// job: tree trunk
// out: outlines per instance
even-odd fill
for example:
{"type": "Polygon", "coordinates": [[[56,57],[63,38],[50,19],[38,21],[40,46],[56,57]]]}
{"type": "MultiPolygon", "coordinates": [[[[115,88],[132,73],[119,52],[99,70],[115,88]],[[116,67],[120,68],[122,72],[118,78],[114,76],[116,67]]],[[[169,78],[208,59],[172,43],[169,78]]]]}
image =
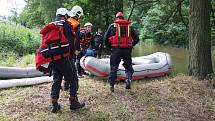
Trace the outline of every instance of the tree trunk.
{"type": "Polygon", "coordinates": [[[200,78],[198,79],[203,79],[209,74],[213,73],[212,63],[211,56],[211,36],[210,17],[210,6],[211,0],[190,0],[190,6],[189,25],[189,65],[188,69],[189,71],[189,75],[191,75],[200,78]]]}

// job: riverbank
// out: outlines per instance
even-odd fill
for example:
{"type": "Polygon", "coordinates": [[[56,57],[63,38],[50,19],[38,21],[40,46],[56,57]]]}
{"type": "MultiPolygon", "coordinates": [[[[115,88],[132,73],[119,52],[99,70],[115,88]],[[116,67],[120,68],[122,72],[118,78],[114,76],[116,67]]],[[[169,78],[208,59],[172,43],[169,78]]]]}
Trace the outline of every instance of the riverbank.
{"type": "Polygon", "coordinates": [[[34,67],[35,65],[35,59],[34,61],[35,55],[33,54],[29,54],[22,57],[20,57],[14,53],[12,52],[8,53],[0,53],[0,66],[13,67],[34,67]]]}
{"type": "Polygon", "coordinates": [[[38,120],[74,120],[72,121],[80,120],[84,121],[88,120],[91,121],[100,120],[104,121],[115,120],[129,120],[133,121],[154,120],[158,121],[163,120],[202,120],[207,121],[215,120],[215,90],[212,89],[212,81],[198,81],[189,76],[179,74],[174,77],[165,77],[148,79],[133,81],[132,90],[125,90],[125,86],[123,82],[116,84],[115,93],[110,93],[106,84],[106,80],[102,80],[95,77],[87,77],[87,79],[80,79],[80,85],[79,92],[80,100],[86,101],[86,108],[76,111],[70,112],[67,97],[64,93],[61,93],[61,98],[60,102],[62,106],[62,113],[56,114],[49,113],[49,96],[51,84],[50,83],[29,87],[13,88],[5,90],[0,90],[0,120],[38,120]]]}

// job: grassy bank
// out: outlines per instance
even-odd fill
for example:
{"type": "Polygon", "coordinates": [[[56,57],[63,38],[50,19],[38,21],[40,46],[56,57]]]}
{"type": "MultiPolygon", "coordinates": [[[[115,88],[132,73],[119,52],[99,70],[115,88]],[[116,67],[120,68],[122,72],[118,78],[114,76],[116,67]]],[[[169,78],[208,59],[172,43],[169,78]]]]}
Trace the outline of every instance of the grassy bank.
{"type": "Polygon", "coordinates": [[[41,37],[39,33],[37,32],[40,30],[36,29],[30,29],[15,23],[9,22],[0,22],[0,51],[1,53],[5,53],[12,52],[20,56],[26,55],[31,53],[35,53],[36,48],[37,49],[41,42],[41,37]]]}
{"type": "Polygon", "coordinates": [[[187,120],[210,121],[215,120],[215,92],[212,88],[212,85],[210,81],[197,81],[191,77],[183,75],[179,75],[175,77],[169,77],[148,79],[144,80],[134,81],[131,90],[125,90],[125,86],[124,83],[118,83],[115,89],[115,93],[110,93],[107,87],[105,80],[89,77],[86,79],[80,79],[80,86],[79,91],[80,100],[86,101],[86,107],[83,109],[71,112],[69,109],[68,97],[62,92],[60,102],[62,106],[62,112],[58,114],[53,114],[49,112],[50,101],[49,100],[49,96],[51,84],[49,83],[30,87],[18,88],[13,88],[0,91],[0,120],[33,120],[42,121],[47,120],[52,121],[56,120],[87,121],[116,121],[114,120],[123,121],[130,121],[157,120],[155,121],[168,120],[175,121],[179,120],[183,121],[187,120]]]}
{"type": "Polygon", "coordinates": [[[0,22],[0,66],[19,66],[23,67],[30,66],[34,66],[34,54],[41,42],[41,36],[38,32],[39,30],[35,28],[36,29],[30,29],[15,23],[11,22],[0,22]]]}
{"type": "Polygon", "coordinates": [[[15,66],[20,67],[35,66],[35,61],[34,59],[35,55],[33,54],[29,54],[22,57],[20,57],[14,53],[12,52],[8,53],[0,53],[0,66],[4,66],[11,67],[15,66]]]}

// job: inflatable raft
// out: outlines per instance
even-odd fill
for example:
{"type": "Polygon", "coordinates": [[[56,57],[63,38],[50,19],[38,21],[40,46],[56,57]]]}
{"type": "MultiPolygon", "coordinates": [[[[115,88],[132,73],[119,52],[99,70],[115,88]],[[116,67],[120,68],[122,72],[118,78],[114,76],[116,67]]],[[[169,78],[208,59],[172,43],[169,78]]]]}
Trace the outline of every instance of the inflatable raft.
{"type": "Polygon", "coordinates": [[[28,67],[24,68],[16,67],[0,67],[0,77],[1,79],[16,78],[25,78],[36,77],[41,76],[44,74],[41,72],[37,71],[35,67],[28,67]]]}
{"type": "Polygon", "coordinates": [[[26,86],[38,84],[49,82],[53,81],[52,77],[45,76],[43,77],[27,78],[17,79],[4,80],[0,80],[0,89],[5,88],[15,87],[20,86],[26,86]]]}
{"type": "MultiPolygon", "coordinates": [[[[136,57],[132,58],[132,62],[134,70],[133,79],[141,79],[147,77],[153,77],[166,75],[170,73],[172,65],[172,63],[170,55],[167,53],[159,52],[157,52],[146,56],[136,57]]],[[[102,59],[98,59],[94,57],[86,56],[88,57],[82,57],[80,61],[82,68],[89,72],[93,75],[106,78],[109,76],[110,70],[110,59],[108,58],[102,59]]],[[[122,80],[125,79],[126,75],[125,74],[125,69],[122,65],[122,62],[121,62],[118,69],[117,74],[117,78],[118,80],[122,80]]]]}

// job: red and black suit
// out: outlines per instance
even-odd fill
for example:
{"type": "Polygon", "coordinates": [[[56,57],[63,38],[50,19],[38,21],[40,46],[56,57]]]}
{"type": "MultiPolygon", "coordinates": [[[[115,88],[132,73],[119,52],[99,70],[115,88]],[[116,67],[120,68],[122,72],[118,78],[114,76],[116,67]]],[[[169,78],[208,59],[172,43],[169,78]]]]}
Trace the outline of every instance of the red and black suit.
{"type": "MultiPolygon", "coordinates": [[[[49,68],[50,66],[53,72],[53,82],[51,90],[51,94],[52,102],[57,102],[59,98],[60,88],[61,90],[61,83],[64,75],[64,79],[67,80],[70,86],[70,97],[74,97],[77,95],[78,87],[78,79],[75,66],[74,61],[70,61],[70,55],[75,53],[74,52],[76,48],[77,49],[78,48],[74,41],[75,35],[71,32],[72,28],[72,26],[62,18],[60,18],[55,21],[51,23],[46,25],[45,27],[41,29],[40,33],[43,35],[42,42],[42,43],[38,50],[36,57],[36,66],[38,70],[43,71],[44,71],[42,64],[49,63],[49,68]],[[46,43],[47,37],[49,37],[48,32],[52,31],[53,27],[57,27],[60,31],[58,33],[61,37],[61,39],[54,42],[46,43]]],[[[51,39],[55,36],[50,36],[51,39]]]]}
{"type": "Polygon", "coordinates": [[[112,48],[112,51],[110,59],[110,68],[111,68],[109,80],[110,81],[110,85],[114,85],[117,77],[117,72],[120,61],[123,60],[123,65],[125,68],[126,78],[128,79],[132,79],[132,75],[134,71],[132,65],[131,53],[132,51],[133,46],[134,46],[138,43],[139,39],[137,32],[134,31],[132,27],[130,27],[130,22],[126,20],[118,19],[120,20],[115,20],[113,24],[110,25],[104,36],[105,45],[112,48]]]}
{"type": "Polygon", "coordinates": [[[76,62],[78,73],[81,77],[82,74],[86,74],[85,73],[84,69],[80,66],[80,60],[85,54],[87,49],[90,47],[93,49],[94,47],[94,43],[93,36],[91,32],[87,33],[86,31],[81,31],[80,36],[80,45],[81,51],[79,55],[77,57],[76,62]]]}

